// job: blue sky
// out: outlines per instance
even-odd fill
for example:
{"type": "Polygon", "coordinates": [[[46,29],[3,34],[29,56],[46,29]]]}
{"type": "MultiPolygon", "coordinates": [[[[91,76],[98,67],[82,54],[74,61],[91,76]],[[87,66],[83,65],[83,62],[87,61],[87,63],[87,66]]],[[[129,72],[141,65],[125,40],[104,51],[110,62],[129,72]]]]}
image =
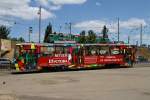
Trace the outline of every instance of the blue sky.
{"type": "Polygon", "coordinates": [[[67,34],[69,30],[65,24],[66,23],[72,22],[73,27],[72,25],[73,32],[74,34],[78,34],[81,30],[86,30],[93,29],[95,32],[100,33],[103,26],[106,25],[109,29],[110,38],[113,40],[117,40],[117,19],[119,16],[120,20],[120,26],[121,40],[122,40],[126,41],[128,36],[132,37],[131,38],[131,43],[136,43],[134,42],[139,41],[140,25],[141,24],[143,24],[144,29],[143,34],[143,43],[149,43],[150,41],[149,36],[150,28],[149,24],[150,20],[150,5],[149,7],[150,1],[148,0],[7,0],[3,1],[1,0],[0,3],[0,22],[2,25],[6,25],[11,28],[12,32],[11,33],[11,37],[18,37],[22,36],[23,37],[28,41],[28,27],[32,26],[33,27],[33,31],[31,39],[34,41],[38,41],[38,15],[37,13],[39,9],[38,8],[41,4],[42,8],[42,38],[44,35],[44,31],[49,22],[51,22],[54,27],[54,31],[60,32],[59,31],[63,32],[67,34]],[[62,27],[60,31],[60,26],[62,26],[62,27]],[[16,24],[12,23],[16,22],[16,24]]]}

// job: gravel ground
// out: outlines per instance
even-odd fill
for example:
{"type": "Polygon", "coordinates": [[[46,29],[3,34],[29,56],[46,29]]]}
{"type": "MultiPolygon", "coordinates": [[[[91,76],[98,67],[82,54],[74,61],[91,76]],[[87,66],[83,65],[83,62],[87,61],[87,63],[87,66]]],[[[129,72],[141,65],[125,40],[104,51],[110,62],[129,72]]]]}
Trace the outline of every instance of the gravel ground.
{"type": "Polygon", "coordinates": [[[19,74],[13,74],[13,75],[8,73],[0,72],[0,100],[150,100],[150,64],[136,64],[134,68],[124,68],[106,69],[92,70],[80,71],[58,72],[41,73],[19,74]]]}

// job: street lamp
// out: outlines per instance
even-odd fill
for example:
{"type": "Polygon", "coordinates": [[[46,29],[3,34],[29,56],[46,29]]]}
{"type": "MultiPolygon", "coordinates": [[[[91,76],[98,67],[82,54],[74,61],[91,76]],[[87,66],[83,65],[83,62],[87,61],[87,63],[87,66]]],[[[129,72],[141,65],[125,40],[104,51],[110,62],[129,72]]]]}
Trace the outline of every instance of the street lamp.
{"type": "Polygon", "coordinates": [[[65,23],[69,28],[69,39],[71,40],[72,28],[72,23],[71,22],[69,23],[65,23]]]}
{"type": "Polygon", "coordinates": [[[40,44],[41,34],[41,9],[42,7],[40,5],[38,14],[39,16],[39,42],[40,44]]]}
{"type": "Polygon", "coordinates": [[[32,27],[29,27],[29,43],[30,41],[30,36],[32,33],[32,27]]]}

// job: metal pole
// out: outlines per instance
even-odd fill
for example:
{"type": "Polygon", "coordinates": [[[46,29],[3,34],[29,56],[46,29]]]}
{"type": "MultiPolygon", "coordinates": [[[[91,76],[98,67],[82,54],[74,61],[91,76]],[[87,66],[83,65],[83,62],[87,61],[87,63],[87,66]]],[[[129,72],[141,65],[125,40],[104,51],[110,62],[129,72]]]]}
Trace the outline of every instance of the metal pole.
{"type": "Polygon", "coordinates": [[[72,28],[72,23],[70,21],[69,25],[70,33],[70,40],[71,40],[72,28]]]}
{"type": "Polygon", "coordinates": [[[40,42],[41,37],[41,5],[39,8],[39,44],[41,41],[40,42]]]}
{"type": "Polygon", "coordinates": [[[136,45],[138,48],[138,41],[136,41],[136,45]]]}
{"type": "Polygon", "coordinates": [[[142,46],[143,36],[143,25],[141,23],[140,28],[140,46],[142,46]]]}
{"type": "Polygon", "coordinates": [[[0,58],[1,56],[1,35],[0,37],[0,58]]]}
{"type": "Polygon", "coordinates": [[[120,40],[120,28],[119,17],[118,20],[118,43],[120,40]]]}
{"type": "Polygon", "coordinates": [[[128,36],[128,44],[130,44],[130,36],[128,36]]]}
{"type": "Polygon", "coordinates": [[[69,23],[65,23],[67,27],[68,29],[69,27],[69,34],[68,32],[69,36],[69,39],[71,39],[72,29],[72,23],[71,22],[69,23]]]}
{"type": "Polygon", "coordinates": [[[30,36],[32,33],[32,27],[29,27],[29,42],[31,42],[30,39],[31,41],[30,36]]]}
{"type": "Polygon", "coordinates": [[[69,26],[70,24],[70,36],[72,33],[72,23],[70,21],[69,26]]]}
{"type": "Polygon", "coordinates": [[[29,28],[29,44],[30,42],[30,26],[29,28]]]}

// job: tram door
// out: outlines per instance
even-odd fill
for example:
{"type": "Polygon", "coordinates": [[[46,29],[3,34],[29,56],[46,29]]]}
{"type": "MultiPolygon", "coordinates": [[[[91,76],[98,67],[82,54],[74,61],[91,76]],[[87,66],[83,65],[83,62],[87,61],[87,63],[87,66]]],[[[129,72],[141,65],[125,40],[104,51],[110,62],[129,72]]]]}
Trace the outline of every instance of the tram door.
{"type": "Polygon", "coordinates": [[[82,64],[82,60],[83,52],[82,54],[83,51],[81,47],[82,46],[75,46],[74,48],[73,46],[72,57],[72,64],[76,66],[77,67],[78,67],[82,64]]]}
{"type": "Polygon", "coordinates": [[[125,56],[126,60],[125,58],[126,62],[130,63],[129,64],[129,66],[133,66],[133,64],[135,61],[135,52],[136,52],[135,48],[129,46],[126,50],[125,56]]]}
{"type": "Polygon", "coordinates": [[[89,67],[96,66],[94,65],[98,64],[98,55],[97,48],[98,50],[97,46],[93,45],[86,45],[88,46],[84,46],[83,53],[83,59],[82,57],[83,61],[82,59],[84,65],[87,67],[88,66],[89,67]]]}

